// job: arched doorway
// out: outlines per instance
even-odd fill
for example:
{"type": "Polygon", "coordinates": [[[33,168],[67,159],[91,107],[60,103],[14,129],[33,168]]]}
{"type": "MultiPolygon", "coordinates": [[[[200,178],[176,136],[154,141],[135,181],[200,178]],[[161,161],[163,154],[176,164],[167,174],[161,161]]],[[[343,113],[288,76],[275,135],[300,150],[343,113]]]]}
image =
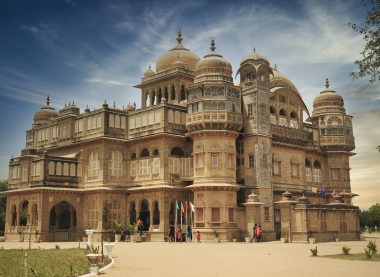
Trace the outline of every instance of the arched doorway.
{"type": "Polygon", "coordinates": [[[130,205],[130,211],[129,209],[130,217],[130,224],[135,224],[137,219],[136,212],[135,202],[131,202],[130,205]]]}
{"type": "Polygon", "coordinates": [[[49,223],[49,240],[56,241],[69,241],[76,240],[76,223],[77,225],[76,211],[74,207],[66,201],[62,201],[51,208],[50,212],[49,223]]]}
{"type": "Polygon", "coordinates": [[[155,201],[153,204],[153,225],[159,225],[160,223],[160,213],[158,205],[158,201],[155,201]]]}
{"type": "Polygon", "coordinates": [[[149,204],[147,200],[143,199],[141,203],[141,207],[139,216],[143,223],[143,231],[145,231],[149,230],[150,224],[150,217],[149,204]]]}
{"type": "Polygon", "coordinates": [[[21,206],[19,218],[19,226],[25,226],[29,225],[28,215],[29,213],[29,203],[26,199],[22,204],[21,206]]]}

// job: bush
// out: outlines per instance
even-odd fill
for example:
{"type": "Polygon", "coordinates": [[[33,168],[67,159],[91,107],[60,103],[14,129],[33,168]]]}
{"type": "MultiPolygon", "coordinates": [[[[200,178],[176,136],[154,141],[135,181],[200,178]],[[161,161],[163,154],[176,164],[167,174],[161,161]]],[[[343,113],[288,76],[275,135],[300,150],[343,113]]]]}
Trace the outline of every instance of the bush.
{"type": "Polygon", "coordinates": [[[60,246],[56,244],[55,247],[55,249],[60,249],[60,246]]]}
{"type": "Polygon", "coordinates": [[[311,248],[310,250],[312,254],[312,256],[318,256],[318,252],[317,245],[315,248],[311,248]]]}
{"type": "Polygon", "coordinates": [[[113,223],[113,229],[115,234],[121,234],[122,230],[123,230],[121,222],[117,221],[119,220],[114,220],[113,223]]]}
{"type": "Polygon", "coordinates": [[[373,252],[375,254],[377,254],[377,246],[375,241],[369,241],[367,247],[367,248],[373,252]]]}
{"type": "Polygon", "coordinates": [[[345,255],[350,255],[350,253],[349,253],[351,249],[351,248],[344,246],[342,248],[342,254],[345,255]]]}
{"type": "Polygon", "coordinates": [[[364,248],[364,251],[367,259],[372,259],[373,254],[374,254],[372,250],[368,248],[364,248]]]}

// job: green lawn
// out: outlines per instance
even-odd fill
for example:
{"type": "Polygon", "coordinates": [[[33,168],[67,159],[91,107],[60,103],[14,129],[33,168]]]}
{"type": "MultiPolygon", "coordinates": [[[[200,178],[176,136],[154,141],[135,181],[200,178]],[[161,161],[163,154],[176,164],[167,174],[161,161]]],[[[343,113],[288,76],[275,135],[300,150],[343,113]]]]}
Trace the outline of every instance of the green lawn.
{"type": "MultiPolygon", "coordinates": [[[[36,249],[30,250],[15,249],[9,250],[0,249],[0,277],[17,277],[24,276],[25,269],[24,264],[24,256],[26,252],[28,255],[28,277],[49,277],[78,276],[76,275],[71,275],[71,266],[73,271],[73,272],[79,275],[87,273],[89,268],[89,264],[86,255],[86,250],[77,248],[71,249],[58,249],[40,250],[36,249]],[[34,269],[38,275],[34,274],[31,269],[34,269]]],[[[108,264],[111,259],[105,259],[105,263],[108,264]]]]}
{"type": "Polygon", "coordinates": [[[353,254],[345,255],[341,254],[335,255],[325,255],[320,257],[323,257],[332,258],[348,260],[352,260],[369,261],[373,261],[380,262],[380,255],[374,255],[373,254],[372,259],[367,259],[365,253],[355,253],[353,254]]]}

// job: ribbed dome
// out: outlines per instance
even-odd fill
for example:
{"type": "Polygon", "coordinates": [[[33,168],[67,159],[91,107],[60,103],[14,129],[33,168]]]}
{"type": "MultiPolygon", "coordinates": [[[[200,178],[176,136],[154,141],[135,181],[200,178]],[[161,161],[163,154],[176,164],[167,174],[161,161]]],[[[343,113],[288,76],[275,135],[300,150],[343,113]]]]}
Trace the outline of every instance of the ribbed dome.
{"type": "Polygon", "coordinates": [[[342,96],[338,94],[333,90],[329,89],[329,81],[330,80],[326,79],[326,89],[320,92],[320,93],[321,94],[314,98],[313,105],[314,109],[316,109],[329,106],[342,107],[344,106],[344,102],[342,96]]]}
{"type": "Polygon", "coordinates": [[[42,107],[38,112],[36,112],[33,119],[35,124],[39,124],[48,123],[49,120],[58,116],[58,114],[53,107],[50,106],[50,98],[49,96],[47,97],[46,106],[42,107]]]}
{"type": "Polygon", "coordinates": [[[261,60],[267,63],[268,63],[268,65],[270,64],[268,59],[265,56],[258,53],[257,54],[255,48],[252,53],[242,59],[240,62],[241,65],[245,62],[250,60],[257,61],[261,60]]]}
{"type": "Polygon", "coordinates": [[[193,53],[188,49],[184,48],[182,44],[182,36],[181,32],[178,32],[177,43],[176,47],[173,48],[159,57],[156,63],[156,72],[160,72],[168,69],[173,68],[173,63],[177,60],[178,56],[180,60],[184,65],[184,67],[188,69],[193,70],[195,65],[200,59],[197,55],[193,53]]]}
{"type": "Polygon", "coordinates": [[[149,67],[144,73],[144,77],[150,77],[155,75],[155,73],[151,68],[151,66],[149,66],[149,67]]]}
{"type": "Polygon", "coordinates": [[[295,86],[287,77],[277,70],[277,67],[273,68],[272,67],[273,75],[271,73],[270,77],[271,87],[277,86],[281,86],[282,85],[289,88],[295,92],[299,95],[300,95],[299,91],[298,90],[295,86]]]}
{"type": "MultiPolygon", "coordinates": [[[[215,53],[215,49],[216,49],[214,40],[212,38],[211,47],[210,46],[211,52],[198,62],[195,66],[195,71],[194,71],[196,79],[202,76],[212,75],[213,76],[218,75],[222,75],[232,82],[232,66],[228,61],[224,59],[222,55],[215,53]]],[[[215,78],[211,78],[212,81],[215,78]]]]}

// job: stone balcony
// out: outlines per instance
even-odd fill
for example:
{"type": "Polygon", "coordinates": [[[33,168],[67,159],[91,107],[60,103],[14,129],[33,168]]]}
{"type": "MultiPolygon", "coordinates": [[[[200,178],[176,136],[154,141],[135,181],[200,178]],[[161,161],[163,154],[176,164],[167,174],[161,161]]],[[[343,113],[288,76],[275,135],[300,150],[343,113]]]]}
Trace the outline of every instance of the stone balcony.
{"type": "Polygon", "coordinates": [[[239,130],[242,126],[242,115],[237,113],[221,110],[216,111],[203,111],[190,114],[186,115],[186,126],[189,131],[194,131],[205,128],[220,129],[239,130]]]}
{"type": "Polygon", "coordinates": [[[312,142],[312,133],[306,131],[288,127],[275,125],[271,125],[272,129],[272,134],[273,140],[279,142],[295,144],[300,145],[306,145],[309,141],[312,142]]]}
{"type": "Polygon", "coordinates": [[[355,140],[353,136],[321,136],[320,139],[320,145],[322,149],[329,150],[347,150],[352,151],[355,147],[355,140]]]}

